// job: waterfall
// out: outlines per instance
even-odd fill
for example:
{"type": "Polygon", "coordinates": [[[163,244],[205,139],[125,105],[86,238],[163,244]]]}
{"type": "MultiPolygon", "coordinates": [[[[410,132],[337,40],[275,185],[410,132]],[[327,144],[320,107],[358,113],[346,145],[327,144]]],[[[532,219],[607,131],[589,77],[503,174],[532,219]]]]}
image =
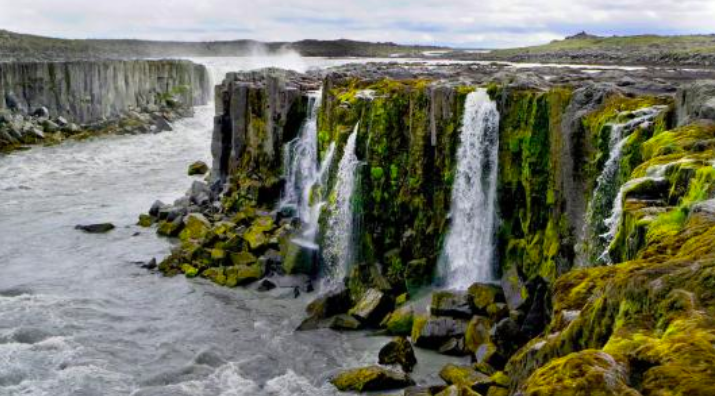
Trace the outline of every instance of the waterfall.
{"type": "Polygon", "coordinates": [[[493,281],[494,240],[496,217],[496,191],[498,163],[499,116],[496,106],[483,88],[467,95],[457,157],[457,170],[452,192],[450,216],[452,221],[440,259],[441,276],[447,287],[458,289],[466,288],[476,281],[493,281]]]}
{"type": "Polygon", "coordinates": [[[326,264],[324,269],[325,281],[328,286],[339,284],[347,274],[348,267],[353,257],[354,214],[353,205],[353,198],[356,186],[357,169],[360,163],[356,154],[356,146],[357,134],[359,127],[359,122],[350,135],[345,146],[343,155],[340,161],[337,173],[337,178],[333,194],[325,241],[323,249],[323,256],[326,264]]]}
{"type": "Polygon", "coordinates": [[[609,247],[617,232],[620,221],[622,209],[622,199],[623,189],[617,185],[623,149],[627,143],[632,132],[639,128],[647,128],[651,126],[654,119],[666,106],[654,106],[631,112],[633,118],[628,121],[611,125],[611,134],[609,140],[609,155],[602,172],[596,180],[596,184],[587,213],[588,219],[587,226],[594,230],[590,233],[594,238],[597,234],[600,240],[596,241],[596,250],[602,250],[598,258],[600,262],[610,263],[610,258],[608,253],[609,247]],[[601,220],[600,216],[610,212],[610,216],[601,220]],[[606,230],[603,234],[600,230],[606,230]]]}
{"type": "Polygon", "coordinates": [[[335,148],[332,143],[319,164],[318,159],[317,115],[320,105],[321,91],[309,93],[309,116],[304,123],[298,136],[293,140],[287,143],[284,152],[284,172],[286,183],[280,207],[294,210],[296,215],[301,221],[303,225],[302,232],[297,242],[304,246],[314,245],[317,232],[320,210],[324,203],[324,187],[327,182],[327,175],[332,162],[335,148]]]}

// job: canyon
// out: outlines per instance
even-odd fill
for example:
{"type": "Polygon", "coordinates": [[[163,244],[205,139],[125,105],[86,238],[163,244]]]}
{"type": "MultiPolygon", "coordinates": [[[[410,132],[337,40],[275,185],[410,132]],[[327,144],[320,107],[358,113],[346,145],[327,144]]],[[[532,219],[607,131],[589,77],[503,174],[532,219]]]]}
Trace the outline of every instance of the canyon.
{"type": "Polygon", "coordinates": [[[194,58],[190,60],[105,60],[0,63],[0,165],[2,169],[0,215],[3,233],[0,255],[8,262],[0,286],[0,341],[0,393],[14,394],[253,395],[336,395],[344,391],[413,395],[708,395],[715,392],[714,255],[711,241],[715,231],[715,72],[705,69],[566,67],[424,60],[412,61],[299,58],[194,58]],[[106,233],[86,234],[72,229],[76,224],[112,221],[106,233]],[[296,67],[260,67],[293,63],[296,67]]]}

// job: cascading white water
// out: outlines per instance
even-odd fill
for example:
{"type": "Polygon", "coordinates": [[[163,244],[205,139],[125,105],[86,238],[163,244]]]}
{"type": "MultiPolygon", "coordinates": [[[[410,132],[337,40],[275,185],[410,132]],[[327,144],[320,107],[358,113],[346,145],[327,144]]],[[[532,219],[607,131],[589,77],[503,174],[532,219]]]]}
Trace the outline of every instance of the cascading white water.
{"type": "MultiPolygon", "coordinates": [[[[610,245],[616,235],[620,222],[622,207],[622,199],[623,187],[615,193],[617,179],[624,147],[633,131],[639,128],[648,128],[656,116],[665,109],[665,106],[655,106],[635,111],[631,114],[634,118],[626,122],[611,125],[611,133],[609,143],[609,155],[602,172],[597,179],[593,195],[588,211],[589,224],[597,221],[597,214],[593,204],[603,201],[611,215],[603,220],[603,224],[608,231],[600,235],[604,248],[598,259],[603,262],[610,263],[610,258],[608,253],[610,245]]],[[[592,228],[598,225],[590,224],[592,228]]]]}
{"type": "Polygon", "coordinates": [[[495,104],[484,89],[479,89],[467,96],[457,157],[457,170],[452,192],[451,210],[450,214],[452,221],[440,259],[441,275],[447,287],[457,289],[466,288],[476,281],[487,282],[493,280],[494,239],[496,218],[496,193],[498,162],[499,115],[495,104]]]}
{"type": "Polygon", "coordinates": [[[328,286],[338,284],[346,276],[349,264],[353,256],[354,215],[353,206],[353,198],[356,185],[357,170],[360,163],[356,154],[356,146],[357,134],[359,127],[359,122],[349,137],[345,146],[343,155],[340,161],[337,173],[337,179],[334,189],[334,199],[331,205],[325,241],[323,248],[323,255],[326,264],[324,269],[325,281],[328,286]]]}

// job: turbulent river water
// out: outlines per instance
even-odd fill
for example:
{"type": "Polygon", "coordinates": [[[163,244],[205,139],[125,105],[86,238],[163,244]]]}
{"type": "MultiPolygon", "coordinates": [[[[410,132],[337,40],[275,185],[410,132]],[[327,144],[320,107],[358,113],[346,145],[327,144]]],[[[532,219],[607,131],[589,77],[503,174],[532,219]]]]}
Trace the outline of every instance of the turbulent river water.
{"type": "MultiPolygon", "coordinates": [[[[188,164],[196,160],[208,161],[213,107],[197,107],[195,117],[175,123],[175,131],[152,135],[106,137],[82,142],[69,142],[53,147],[43,147],[0,157],[0,365],[0,395],[174,395],[335,395],[326,379],[338,369],[376,363],[378,349],[388,340],[383,337],[366,337],[364,333],[339,333],[326,330],[295,333],[306,304],[313,296],[262,294],[250,290],[221,288],[207,282],[180,277],[166,278],[142,269],[135,263],[168,254],[171,242],[135,225],[139,213],[146,211],[155,199],[171,202],[185,193],[192,179],[185,174],[188,164]],[[113,222],[118,228],[105,235],[87,235],[73,229],[77,223],[113,222]]],[[[203,59],[218,80],[226,71],[273,65],[301,70],[348,62],[343,60],[303,59],[296,56],[278,57],[203,59]]],[[[444,364],[446,358],[419,351],[416,378],[421,382],[436,382],[428,376],[444,364]]]]}

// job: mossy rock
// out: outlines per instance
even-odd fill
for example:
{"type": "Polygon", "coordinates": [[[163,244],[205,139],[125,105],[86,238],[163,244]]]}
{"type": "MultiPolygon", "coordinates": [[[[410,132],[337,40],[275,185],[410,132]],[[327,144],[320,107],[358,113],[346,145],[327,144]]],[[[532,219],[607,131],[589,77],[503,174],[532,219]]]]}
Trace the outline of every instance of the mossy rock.
{"type": "Polygon", "coordinates": [[[140,213],[139,218],[137,225],[146,228],[150,227],[155,223],[157,219],[154,217],[150,215],[146,214],[141,214],[140,213]]]}
{"type": "Polygon", "coordinates": [[[184,221],[185,226],[180,235],[180,239],[185,240],[200,240],[205,237],[211,228],[211,224],[202,213],[192,213],[187,215],[184,221]]]}
{"type": "Polygon", "coordinates": [[[264,233],[263,227],[251,227],[243,234],[243,238],[249,245],[249,246],[252,251],[257,251],[263,247],[268,243],[268,239],[264,233]]]}
{"type": "Polygon", "coordinates": [[[488,386],[493,383],[490,377],[477,371],[470,366],[463,366],[452,364],[448,364],[443,367],[439,374],[440,377],[448,384],[468,387],[474,389],[485,386],[488,388],[488,386]]]}
{"type": "Polygon", "coordinates": [[[467,325],[465,336],[465,347],[472,352],[476,352],[482,344],[491,342],[490,335],[490,331],[492,324],[488,318],[480,316],[474,316],[467,325]]]}
{"type": "Polygon", "coordinates": [[[249,252],[243,251],[236,253],[230,253],[230,259],[231,263],[236,266],[244,266],[256,264],[258,260],[253,254],[249,252]]]}
{"type": "Polygon", "coordinates": [[[226,283],[226,276],[223,267],[216,267],[214,268],[209,268],[204,271],[201,275],[217,284],[224,286],[226,283]]]}
{"type": "Polygon", "coordinates": [[[356,303],[354,307],[350,309],[349,313],[364,323],[371,325],[376,325],[381,322],[394,306],[394,302],[390,296],[376,289],[370,289],[365,292],[360,300],[356,303]]]}
{"type": "Polygon", "coordinates": [[[437,316],[447,316],[465,318],[470,318],[473,314],[470,305],[470,297],[467,293],[454,291],[437,291],[432,293],[430,309],[431,314],[437,316]]]}
{"type": "Polygon", "coordinates": [[[284,260],[282,266],[285,273],[292,275],[303,274],[310,275],[316,272],[318,264],[318,250],[314,247],[297,243],[294,241],[288,241],[284,260]]]}
{"type": "Polygon", "coordinates": [[[197,276],[199,272],[198,269],[193,266],[189,264],[182,264],[180,268],[187,278],[192,278],[197,276]]]}
{"type": "Polygon", "coordinates": [[[505,302],[505,298],[504,293],[500,286],[486,283],[475,283],[469,287],[467,294],[469,295],[471,305],[475,312],[481,315],[489,314],[487,311],[490,305],[497,303],[501,303],[505,302]]]}
{"type": "Polygon", "coordinates": [[[408,336],[412,333],[414,315],[412,307],[404,306],[392,312],[389,316],[385,318],[385,324],[384,326],[390,335],[397,335],[408,336]]]}
{"type": "Polygon", "coordinates": [[[172,221],[161,221],[157,229],[157,234],[162,236],[171,237],[178,237],[182,231],[183,227],[184,227],[183,222],[179,219],[172,221]]]}
{"type": "Polygon", "coordinates": [[[414,381],[406,374],[396,371],[386,369],[379,366],[369,366],[367,367],[345,370],[333,377],[330,381],[338,390],[343,391],[367,392],[393,390],[414,385],[414,381]]]}
{"type": "Polygon", "coordinates": [[[466,386],[451,385],[447,387],[447,388],[436,394],[436,396],[483,396],[471,389],[470,387],[466,386]]]}
{"type": "Polygon", "coordinates": [[[226,279],[226,286],[231,287],[247,285],[262,278],[264,274],[264,268],[259,264],[252,265],[240,265],[228,267],[225,269],[226,279]]]}
{"type": "Polygon", "coordinates": [[[379,359],[379,364],[388,365],[398,365],[402,367],[403,371],[408,373],[412,372],[413,368],[418,363],[411,343],[404,337],[397,337],[380,349],[378,357],[379,359]]]}
{"type": "Polygon", "coordinates": [[[188,174],[189,176],[198,175],[203,175],[207,173],[208,173],[209,169],[208,165],[205,162],[201,161],[196,161],[189,166],[188,170],[188,174]]]}
{"type": "Polygon", "coordinates": [[[613,357],[601,351],[591,350],[584,350],[553,361],[535,372],[525,383],[523,394],[527,396],[556,395],[570,396],[593,395],[608,395],[641,396],[640,392],[628,386],[628,379],[625,374],[626,369],[617,363],[613,357]]]}

